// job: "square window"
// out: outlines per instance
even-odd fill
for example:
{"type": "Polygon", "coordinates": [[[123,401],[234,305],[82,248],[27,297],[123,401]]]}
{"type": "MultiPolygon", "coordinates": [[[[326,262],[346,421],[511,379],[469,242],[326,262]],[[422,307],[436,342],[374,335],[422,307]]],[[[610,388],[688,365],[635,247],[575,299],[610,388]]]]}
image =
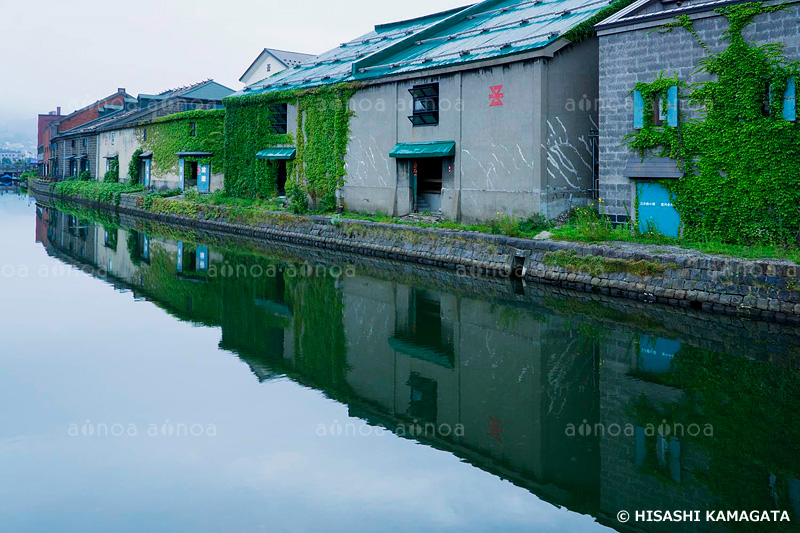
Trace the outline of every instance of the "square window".
{"type": "Polygon", "coordinates": [[[416,86],[408,90],[413,98],[413,115],[408,118],[414,126],[429,126],[438,125],[439,121],[439,83],[416,86]]]}

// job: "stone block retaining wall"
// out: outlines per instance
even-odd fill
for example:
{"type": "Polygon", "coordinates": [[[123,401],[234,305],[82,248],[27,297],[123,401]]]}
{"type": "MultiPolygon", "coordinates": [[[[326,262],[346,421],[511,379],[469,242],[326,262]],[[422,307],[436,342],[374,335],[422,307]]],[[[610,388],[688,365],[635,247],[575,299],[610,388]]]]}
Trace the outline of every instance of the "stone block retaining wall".
{"type": "MultiPolygon", "coordinates": [[[[150,212],[140,208],[140,195],[122,195],[119,206],[110,205],[65,198],[82,204],[179,226],[291,243],[453,269],[463,276],[497,276],[561,286],[572,289],[711,312],[800,325],[800,266],[785,261],[771,260],[753,261],[706,254],[676,247],[654,246],[624,243],[602,244],[586,244],[555,241],[537,241],[470,232],[361,221],[324,216],[299,216],[276,212],[267,223],[256,226],[227,222],[219,218],[205,219],[202,212],[195,217],[150,212]],[[589,273],[546,263],[547,255],[561,250],[574,252],[578,256],[594,256],[626,262],[646,261],[660,266],[665,270],[657,275],[643,276],[614,270],[614,266],[589,273]]],[[[31,188],[37,197],[53,196],[46,185],[34,183],[31,188]]]]}

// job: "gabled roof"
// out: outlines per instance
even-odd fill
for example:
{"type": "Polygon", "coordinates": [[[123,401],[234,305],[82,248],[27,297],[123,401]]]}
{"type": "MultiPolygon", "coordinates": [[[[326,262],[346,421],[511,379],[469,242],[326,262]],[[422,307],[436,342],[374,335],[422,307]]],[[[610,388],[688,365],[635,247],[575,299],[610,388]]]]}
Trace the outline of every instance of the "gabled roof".
{"type": "Polygon", "coordinates": [[[148,95],[144,94],[140,95],[140,99],[144,98],[151,100],[162,100],[179,97],[183,98],[199,100],[220,100],[228,96],[234,92],[233,90],[216,82],[212,79],[208,79],[191,85],[174,89],[170,89],[154,95],[148,95]]]}
{"type": "MultiPolygon", "coordinates": [[[[276,74],[233,95],[237,96],[282,90],[303,88],[349,81],[370,80],[405,73],[423,71],[433,68],[458,65],[540,50],[557,41],[570,30],[585,22],[590,22],[611,4],[610,0],[485,0],[477,4],[427,16],[422,18],[376,26],[374,31],[324,54],[293,69],[276,74]]],[[[627,0],[622,0],[615,5],[623,5],[627,0]]]]}
{"type": "Polygon", "coordinates": [[[270,48],[264,48],[262,52],[259,55],[247,69],[244,74],[240,77],[239,81],[243,81],[248,75],[265,56],[270,55],[273,57],[287,68],[292,68],[316,57],[315,55],[281,50],[270,48]]]}
{"type": "Polygon", "coordinates": [[[414,19],[376,26],[375,30],[318,56],[313,60],[275,74],[233,95],[237,96],[287,89],[294,89],[341,82],[352,80],[352,64],[357,60],[389,46],[403,38],[433,24],[462,9],[451,10],[414,19]]]}
{"type": "Polygon", "coordinates": [[[64,121],[93,108],[120,95],[124,96],[127,99],[135,99],[126,92],[124,88],[120,88],[117,92],[98,100],[93,103],[66,115],[62,115],[55,121],[51,124],[57,125],[64,121]]]}
{"type": "Polygon", "coordinates": [[[182,99],[199,100],[207,102],[220,102],[226,96],[232,94],[233,90],[211,80],[208,80],[185,87],[164,91],[156,95],[140,95],[139,105],[124,111],[112,114],[92,122],[67,133],[85,133],[101,131],[107,131],[131,127],[150,120],[168,114],[161,112],[170,106],[170,101],[178,98],[182,99]],[[141,103],[147,101],[147,106],[141,103]]]}

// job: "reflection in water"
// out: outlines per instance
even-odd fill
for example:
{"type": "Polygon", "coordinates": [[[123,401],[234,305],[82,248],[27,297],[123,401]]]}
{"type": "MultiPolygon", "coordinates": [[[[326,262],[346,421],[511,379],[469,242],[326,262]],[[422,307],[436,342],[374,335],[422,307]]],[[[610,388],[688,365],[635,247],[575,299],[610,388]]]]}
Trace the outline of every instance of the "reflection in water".
{"type": "MultiPolygon", "coordinates": [[[[548,502],[594,516],[601,522],[620,529],[615,515],[621,510],[680,509],[787,510],[800,520],[800,432],[793,422],[800,402],[798,331],[789,327],[700,314],[535,286],[513,287],[496,280],[470,280],[407,265],[328,255],[318,250],[283,248],[151,227],[146,233],[122,227],[114,220],[92,222],[39,205],[36,234],[49,253],[156,304],[180,320],[222,328],[220,347],[236,354],[262,383],[284,375],[347,405],[352,415],[449,453],[527,489],[548,502]],[[352,261],[352,272],[341,267],[343,261],[352,261]]],[[[638,524],[651,531],[671,531],[673,524],[638,524]]],[[[705,531],[709,524],[684,524],[681,529],[705,531]]],[[[753,530],[753,524],[726,524],[728,529],[753,530]]],[[[765,530],[788,529],[786,524],[770,524],[765,530]]]]}

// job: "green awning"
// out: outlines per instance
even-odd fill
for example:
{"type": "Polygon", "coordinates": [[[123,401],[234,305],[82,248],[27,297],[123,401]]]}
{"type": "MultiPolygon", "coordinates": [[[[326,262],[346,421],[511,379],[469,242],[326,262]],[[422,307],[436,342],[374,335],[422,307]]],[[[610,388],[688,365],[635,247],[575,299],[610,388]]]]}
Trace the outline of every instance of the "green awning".
{"type": "Polygon", "coordinates": [[[256,155],[256,159],[271,160],[291,160],[295,159],[296,153],[296,147],[271,147],[259,151],[256,155]]]}
{"type": "Polygon", "coordinates": [[[441,142],[401,143],[398,143],[389,155],[394,158],[410,158],[415,159],[420,158],[453,157],[455,154],[455,141],[443,141],[441,142]]]}

